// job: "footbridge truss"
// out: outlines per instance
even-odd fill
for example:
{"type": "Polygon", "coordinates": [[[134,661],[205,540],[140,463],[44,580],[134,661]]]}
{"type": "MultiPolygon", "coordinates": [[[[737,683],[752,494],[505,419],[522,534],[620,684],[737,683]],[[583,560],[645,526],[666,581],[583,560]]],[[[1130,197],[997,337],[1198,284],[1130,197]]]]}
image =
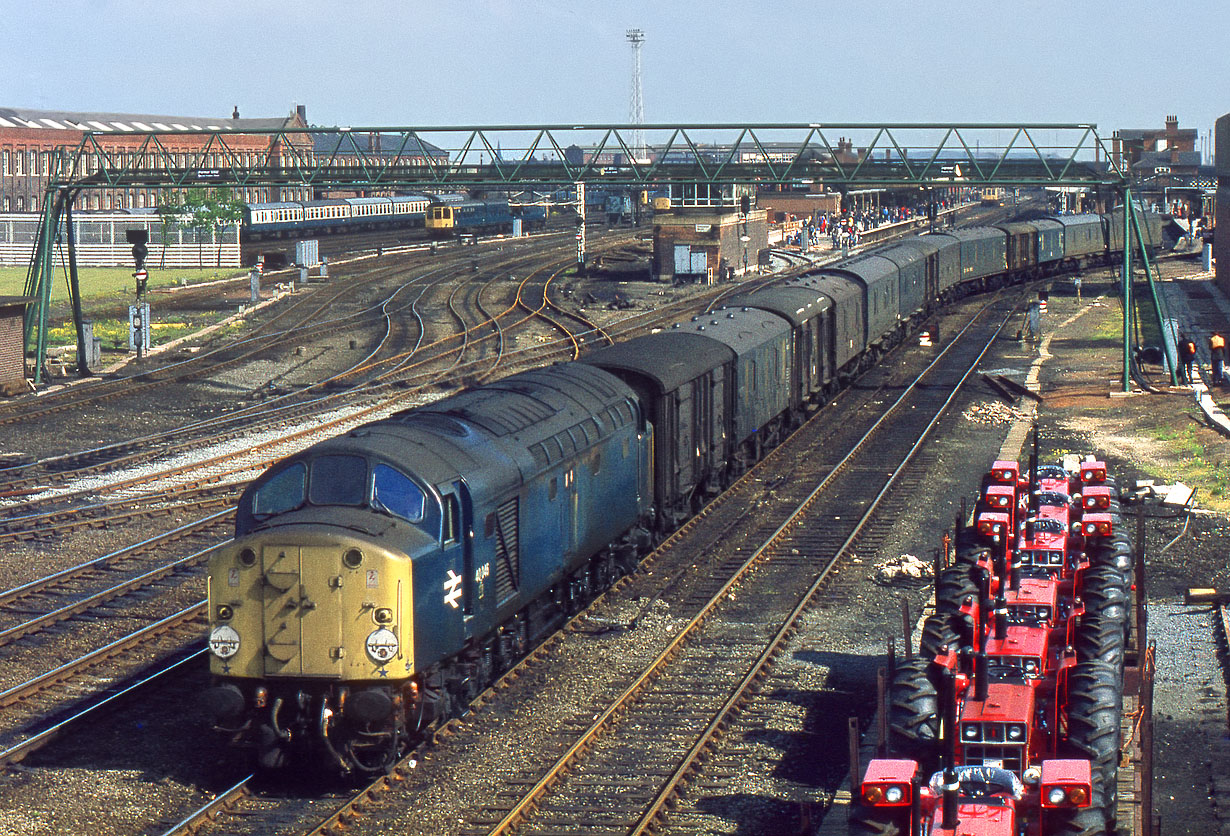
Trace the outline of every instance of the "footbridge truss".
{"type": "MultiPolygon", "coordinates": [[[[867,188],[1032,187],[1088,187],[1131,207],[1129,180],[1093,124],[935,124],[771,123],[765,124],[531,125],[500,126],[291,128],[265,131],[185,130],[137,132],[84,132],[76,145],[56,149],[43,201],[39,232],[27,275],[26,294],[37,299],[26,315],[25,343],[35,360],[35,381],[41,383],[47,343],[47,319],[58,248],[63,259],[78,337],[78,369],[86,375],[72,219],[72,205],[83,192],[136,189],[178,192],[191,188],[358,189],[370,192],[423,191],[432,192],[553,190],[575,186],[653,189],[820,184],[837,191],[867,188]]],[[[1131,276],[1130,253],[1125,258],[1125,276],[1131,276]]]]}

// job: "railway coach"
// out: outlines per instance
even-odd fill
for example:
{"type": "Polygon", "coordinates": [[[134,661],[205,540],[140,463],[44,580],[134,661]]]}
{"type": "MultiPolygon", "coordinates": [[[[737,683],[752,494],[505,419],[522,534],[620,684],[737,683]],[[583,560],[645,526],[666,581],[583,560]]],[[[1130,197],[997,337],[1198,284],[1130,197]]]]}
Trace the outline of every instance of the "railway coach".
{"type": "Polygon", "coordinates": [[[422,227],[430,199],[421,195],[403,195],[391,197],[357,198],[254,204],[245,207],[241,233],[244,241],[258,241],[347,232],[422,227]]]}

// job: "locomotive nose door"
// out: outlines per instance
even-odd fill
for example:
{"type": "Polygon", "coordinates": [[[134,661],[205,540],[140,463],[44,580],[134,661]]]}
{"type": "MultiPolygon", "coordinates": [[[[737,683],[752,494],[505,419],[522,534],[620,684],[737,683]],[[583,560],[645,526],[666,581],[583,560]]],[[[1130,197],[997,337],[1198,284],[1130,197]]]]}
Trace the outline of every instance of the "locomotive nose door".
{"type": "Polygon", "coordinates": [[[263,607],[265,672],[269,675],[329,674],[337,671],[341,660],[341,611],[337,601],[328,600],[339,591],[321,572],[325,566],[334,564],[322,548],[305,546],[271,545],[263,548],[263,607]]]}

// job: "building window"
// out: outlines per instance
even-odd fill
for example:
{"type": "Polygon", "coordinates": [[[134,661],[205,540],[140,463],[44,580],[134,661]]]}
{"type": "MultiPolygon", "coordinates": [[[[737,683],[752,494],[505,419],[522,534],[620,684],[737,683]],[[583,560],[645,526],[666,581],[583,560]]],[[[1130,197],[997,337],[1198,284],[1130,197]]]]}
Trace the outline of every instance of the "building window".
{"type": "Polygon", "coordinates": [[[0,158],[0,171],[4,176],[8,176],[10,173],[10,153],[8,149],[4,149],[0,158]]]}
{"type": "Polygon", "coordinates": [[[25,199],[22,195],[17,198],[16,209],[17,212],[21,212],[25,211],[25,199]]]}
{"type": "Polygon", "coordinates": [[[19,150],[14,153],[14,173],[17,177],[23,175],[23,152],[19,150]]]}
{"type": "Polygon", "coordinates": [[[39,176],[38,165],[38,152],[34,150],[30,150],[28,153],[29,157],[29,173],[33,176],[39,176]]]}

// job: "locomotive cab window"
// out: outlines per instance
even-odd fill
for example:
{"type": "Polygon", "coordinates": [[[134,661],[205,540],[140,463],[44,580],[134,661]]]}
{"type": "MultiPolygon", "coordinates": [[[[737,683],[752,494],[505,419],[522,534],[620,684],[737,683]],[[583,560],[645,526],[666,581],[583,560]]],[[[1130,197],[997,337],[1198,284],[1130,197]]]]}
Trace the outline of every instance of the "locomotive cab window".
{"type": "Polygon", "coordinates": [[[309,499],[312,504],[321,505],[348,505],[359,506],[365,502],[367,491],[367,462],[363,457],[346,455],[322,455],[312,460],[309,488],[309,499]]]}
{"type": "Polygon", "coordinates": [[[372,507],[378,510],[387,512],[411,522],[422,522],[424,513],[425,495],[421,488],[401,472],[385,464],[376,464],[373,468],[372,507]]]}
{"type": "Polygon", "coordinates": [[[300,461],[286,468],[271,478],[255,492],[252,501],[252,514],[259,517],[269,516],[293,510],[303,505],[305,498],[307,467],[300,461]]]}

